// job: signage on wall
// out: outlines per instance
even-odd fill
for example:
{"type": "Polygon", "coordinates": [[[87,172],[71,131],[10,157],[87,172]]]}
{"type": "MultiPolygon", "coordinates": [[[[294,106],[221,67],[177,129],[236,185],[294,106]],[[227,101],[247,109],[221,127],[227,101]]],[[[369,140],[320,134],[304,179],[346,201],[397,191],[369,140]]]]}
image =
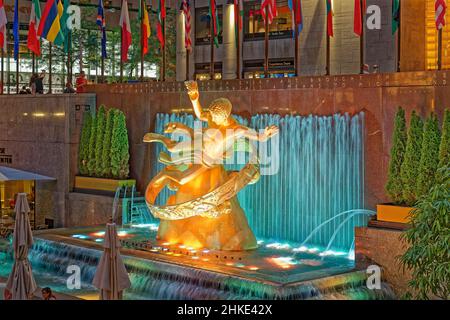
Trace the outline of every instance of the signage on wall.
{"type": "Polygon", "coordinates": [[[6,154],[6,148],[4,148],[0,147],[0,165],[3,164],[12,164],[12,155],[6,154]]]}

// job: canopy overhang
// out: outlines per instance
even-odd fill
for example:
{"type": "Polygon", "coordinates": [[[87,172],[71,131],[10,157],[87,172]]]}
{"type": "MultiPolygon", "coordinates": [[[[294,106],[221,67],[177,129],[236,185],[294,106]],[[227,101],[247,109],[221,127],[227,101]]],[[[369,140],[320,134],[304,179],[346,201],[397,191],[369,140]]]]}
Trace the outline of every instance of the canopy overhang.
{"type": "Polygon", "coordinates": [[[49,181],[56,180],[55,178],[46,176],[31,172],[16,169],[8,167],[0,166],[0,182],[15,181],[33,180],[38,181],[49,181]]]}

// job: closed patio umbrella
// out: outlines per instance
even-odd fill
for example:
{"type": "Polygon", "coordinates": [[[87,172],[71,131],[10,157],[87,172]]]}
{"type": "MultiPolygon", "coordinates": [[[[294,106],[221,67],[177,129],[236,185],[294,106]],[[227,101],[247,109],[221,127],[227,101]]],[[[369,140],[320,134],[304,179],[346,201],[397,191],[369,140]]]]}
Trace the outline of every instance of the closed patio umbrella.
{"type": "Polygon", "coordinates": [[[107,223],[104,239],[104,251],[98,265],[93,281],[93,285],[99,289],[100,289],[100,300],[117,300],[122,299],[123,290],[129,288],[131,285],[125,266],[121,257],[119,249],[121,245],[117,235],[115,223],[107,223]]]}
{"type": "Polygon", "coordinates": [[[26,193],[18,193],[15,208],[15,215],[16,213],[13,242],[14,255],[15,259],[12,271],[6,284],[6,288],[11,294],[13,300],[26,300],[32,297],[37,288],[32,272],[31,264],[28,259],[28,251],[33,243],[33,238],[28,215],[29,211],[30,211],[26,195],[26,193]]]}

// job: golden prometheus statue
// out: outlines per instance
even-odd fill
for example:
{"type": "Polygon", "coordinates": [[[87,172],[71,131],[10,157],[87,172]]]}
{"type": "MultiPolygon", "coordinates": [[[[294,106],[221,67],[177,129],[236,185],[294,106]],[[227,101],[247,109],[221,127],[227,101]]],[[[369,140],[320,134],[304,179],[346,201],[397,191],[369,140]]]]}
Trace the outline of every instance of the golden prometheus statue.
{"type": "Polygon", "coordinates": [[[257,243],[237,198],[237,193],[248,184],[255,183],[259,178],[259,161],[254,147],[251,141],[263,142],[278,133],[278,128],[274,126],[267,127],[261,135],[240,124],[231,116],[232,104],[228,99],[220,98],[213,101],[207,110],[203,110],[200,104],[198,87],[195,81],[185,82],[195,115],[199,120],[207,122],[208,126],[198,132],[180,123],[168,123],[164,132],[168,134],[178,132],[188,137],[186,141],[178,142],[160,134],[149,133],[144,136],[144,142],[158,142],[163,144],[171,154],[160,152],[159,161],[167,166],[151,180],[145,192],[147,206],[155,217],[161,219],[157,237],[161,241],[180,244],[194,248],[203,248],[219,250],[245,250],[257,248],[257,243]],[[235,149],[243,146],[249,154],[249,160],[240,171],[225,171],[223,161],[233,155],[235,149]],[[156,205],[155,201],[161,190],[166,187],[177,192],[170,197],[165,205],[156,205]]]}

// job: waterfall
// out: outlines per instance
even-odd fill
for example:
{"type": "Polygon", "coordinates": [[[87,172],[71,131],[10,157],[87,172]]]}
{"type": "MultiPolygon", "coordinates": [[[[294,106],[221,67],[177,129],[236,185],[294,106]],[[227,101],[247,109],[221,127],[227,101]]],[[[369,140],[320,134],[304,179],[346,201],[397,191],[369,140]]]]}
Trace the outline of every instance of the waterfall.
{"type": "MultiPolygon", "coordinates": [[[[345,211],[364,208],[364,112],[351,116],[347,113],[328,116],[283,116],[268,114],[260,114],[252,116],[248,126],[258,130],[274,124],[280,128],[279,139],[279,172],[273,175],[262,175],[260,181],[243,189],[238,196],[240,203],[246,214],[251,227],[257,237],[282,241],[302,242],[323,222],[345,211]]],[[[334,236],[333,247],[347,249],[351,246],[354,236],[354,227],[368,223],[368,215],[354,215],[340,228],[338,233],[334,235],[336,229],[347,216],[334,220],[310,237],[310,243],[326,246],[334,236]]],[[[179,122],[192,127],[194,119],[192,115],[182,114],[157,114],[155,128],[156,133],[163,133],[164,125],[170,122],[179,122]]],[[[164,148],[158,144],[155,148],[155,154],[153,165],[153,175],[165,166],[157,162],[157,156],[164,148]]],[[[164,203],[169,193],[166,189],[159,198],[160,203],[164,203]]],[[[244,118],[236,117],[239,122],[247,124],[244,118]]]]}

